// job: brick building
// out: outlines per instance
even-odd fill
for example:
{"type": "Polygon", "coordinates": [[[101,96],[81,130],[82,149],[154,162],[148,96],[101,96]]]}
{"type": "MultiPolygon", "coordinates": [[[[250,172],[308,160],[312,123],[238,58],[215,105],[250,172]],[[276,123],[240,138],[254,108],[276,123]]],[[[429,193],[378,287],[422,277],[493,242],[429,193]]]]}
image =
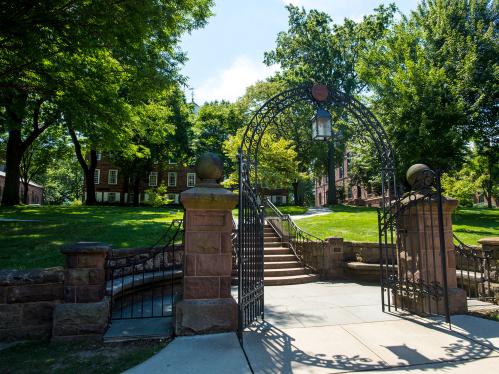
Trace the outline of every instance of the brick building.
{"type": "MultiPolygon", "coordinates": [[[[167,186],[167,190],[168,198],[178,205],[180,193],[196,185],[196,176],[194,167],[187,167],[179,165],[175,163],[159,163],[154,166],[153,170],[144,172],[139,185],[139,203],[147,203],[149,197],[146,191],[157,187],[163,185],[167,186]]],[[[96,201],[102,203],[114,203],[129,204],[133,203],[134,198],[133,185],[132,181],[125,180],[126,177],[120,168],[116,167],[105,154],[97,153],[97,164],[94,176],[94,182],[96,190],[96,201]]]]}
{"type": "MultiPolygon", "coordinates": [[[[139,184],[139,203],[147,203],[149,197],[146,191],[162,185],[167,187],[168,199],[173,201],[173,204],[180,204],[180,193],[196,185],[197,179],[194,166],[183,166],[169,161],[169,163],[159,163],[150,171],[144,172],[139,184]]],[[[94,182],[96,190],[96,201],[100,203],[118,204],[132,204],[134,197],[132,181],[125,180],[125,174],[117,167],[116,167],[106,155],[102,153],[97,153],[97,164],[94,176],[94,182]]],[[[278,205],[288,203],[288,189],[275,189],[264,191],[265,195],[270,197],[271,201],[278,205]]]]}
{"type": "MultiPolygon", "coordinates": [[[[27,204],[42,204],[43,200],[43,187],[33,182],[30,182],[28,188],[28,197],[27,204]]],[[[0,171],[0,202],[2,197],[5,183],[5,172],[0,171]]],[[[19,196],[21,201],[23,201],[24,193],[24,186],[21,181],[19,189],[19,196]]]]}
{"type": "MultiPolygon", "coordinates": [[[[350,153],[346,153],[342,161],[342,163],[339,167],[335,168],[335,183],[338,191],[343,191],[343,199],[342,203],[353,203],[372,206],[377,206],[379,203],[379,196],[368,192],[363,186],[359,186],[351,185],[351,181],[349,175],[350,153]]],[[[328,185],[328,176],[326,175],[319,178],[315,181],[315,206],[319,207],[327,205],[328,185]]]]}

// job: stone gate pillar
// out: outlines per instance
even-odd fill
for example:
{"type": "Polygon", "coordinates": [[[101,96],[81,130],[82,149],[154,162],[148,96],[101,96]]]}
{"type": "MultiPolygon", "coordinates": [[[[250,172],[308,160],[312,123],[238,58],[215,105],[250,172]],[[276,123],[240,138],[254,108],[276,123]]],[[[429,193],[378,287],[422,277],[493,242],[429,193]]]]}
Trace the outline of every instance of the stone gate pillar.
{"type": "MultiPolygon", "coordinates": [[[[402,283],[406,280],[416,285],[420,283],[431,286],[434,282],[443,287],[444,276],[440,246],[440,234],[438,220],[438,203],[436,195],[430,193],[423,188],[419,190],[417,184],[418,175],[410,175],[412,167],[408,171],[407,179],[413,187],[412,198],[408,197],[402,200],[401,213],[398,222],[398,228],[400,237],[398,242],[399,262],[398,267],[399,277],[402,283]]],[[[442,196],[443,220],[443,230],[445,242],[445,264],[447,279],[450,314],[459,314],[467,312],[467,304],[465,291],[457,287],[456,263],[452,224],[452,213],[457,206],[457,200],[448,198],[442,196]]],[[[438,299],[421,295],[420,291],[412,294],[400,296],[398,301],[405,303],[409,310],[416,313],[434,313],[438,310],[442,314],[445,310],[443,297],[438,299]]],[[[418,164],[419,170],[412,170],[413,174],[422,173],[421,179],[425,179],[424,172],[430,170],[427,166],[418,164]]]]}
{"type": "Polygon", "coordinates": [[[237,327],[237,303],[231,295],[232,249],[231,235],[232,231],[232,209],[236,206],[238,199],[237,195],[219,185],[217,181],[223,176],[222,160],[216,154],[206,153],[200,159],[196,167],[196,172],[199,182],[196,187],[183,192],[181,196],[181,201],[185,209],[185,247],[183,293],[183,300],[176,304],[175,328],[178,335],[189,335],[219,332],[236,331],[237,327]]]}

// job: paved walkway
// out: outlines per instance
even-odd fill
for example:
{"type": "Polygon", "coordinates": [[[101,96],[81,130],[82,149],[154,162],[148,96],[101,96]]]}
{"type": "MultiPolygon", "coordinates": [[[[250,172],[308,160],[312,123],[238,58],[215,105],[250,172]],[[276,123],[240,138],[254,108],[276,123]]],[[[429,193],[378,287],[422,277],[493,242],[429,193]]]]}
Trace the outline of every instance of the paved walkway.
{"type": "Polygon", "coordinates": [[[328,208],[324,208],[318,207],[320,208],[309,208],[306,213],[297,215],[293,215],[290,217],[294,220],[311,217],[316,216],[318,216],[328,214],[334,212],[330,209],[328,208]]]}
{"type": "MultiPolygon", "coordinates": [[[[265,287],[266,321],[245,334],[244,345],[248,358],[255,373],[339,373],[361,371],[380,373],[448,373],[496,373],[499,366],[499,323],[469,316],[453,316],[452,332],[443,321],[424,319],[384,313],[380,309],[380,291],[378,286],[369,286],[352,283],[325,282],[290,286],[265,287]]],[[[180,337],[155,356],[130,371],[130,373],[251,373],[234,334],[218,334],[198,337],[180,337]]]]}

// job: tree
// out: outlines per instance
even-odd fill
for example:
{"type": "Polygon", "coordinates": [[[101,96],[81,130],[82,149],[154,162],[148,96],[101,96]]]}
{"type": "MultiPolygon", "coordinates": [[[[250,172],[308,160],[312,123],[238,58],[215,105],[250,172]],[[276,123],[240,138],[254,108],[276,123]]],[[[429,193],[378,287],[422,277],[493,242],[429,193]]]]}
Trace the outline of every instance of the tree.
{"type": "Polygon", "coordinates": [[[492,208],[492,198],[499,196],[499,163],[497,160],[497,155],[489,157],[484,155],[475,148],[471,149],[469,154],[465,162],[460,170],[447,173],[442,176],[442,185],[444,193],[449,196],[458,199],[460,205],[465,206],[472,206],[473,200],[477,193],[481,193],[487,201],[488,208],[492,208]],[[489,166],[488,159],[496,158],[495,164],[489,166]]]}
{"type": "MultiPolygon", "coordinates": [[[[23,154],[35,139],[56,121],[72,117],[71,127],[81,125],[84,119],[89,123],[99,122],[112,127],[128,121],[113,121],[127,115],[129,107],[148,99],[149,95],[165,88],[168,83],[181,79],[178,73],[178,67],[185,59],[185,55],[176,47],[182,34],[203,25],[210,14],[211,0],[184,0],[180,2],[128,0],[112,3],[102,0],[89,2],[77,0],[69,6],[67,2],[59,0],[49,2],[22,3],[10,1],[3,4],[0,15],[0,131],[9,133],[6,156],[6,183],[2,201],[3,205],[18,204],[19,164],[23,154]],[[53,115],[49,115],[47,105],[56,107],[53,115]]],[[[76,128],[79,132],[84,132],[85,128],[76,128]]]]}
{"type": "Polygon", "coordinates": [[[458,167],[463,163],[465,144],[464,127],[466,123],[466,118],[458,99],[452,89],[444,69],[434,65],[424,46],[422,33],[409,21],[403,20],[391,30],[382,41],[365,53],[358,66],[360,76],[367,82],[372,93],[369,99],[375,112],[386,130],[393,147],[396,151],[398,173],[401,178],[409,166],[415,163],[425,163],[435,169],[450,170],[458,167]]]}
{"type": "Polygon", "coordinates": [[[67,143],[67,138],[61,134],[62,130],[60,126],[47,131],[37,138],[28,148],[23,155],[20,166],[20,175],[23,186],[23,203],[28,204],[28,188],[30,182],[35,181],[40,183],[50,166],[59,162],[66,154],[68,150],[67,143]]]}
{"type": "MultiPolygon", "coordinates": [[[[299,177],[299,164],[296,158],[297,154],[291,141],[281,138],[277,138],[267,131],[263,136],[261,142],[260,150],[258,154],[258,179],[261,188],[270,189],[279,188],[290,185],[299,177]]],[[[242,140],[245,129],[241,127],[234,136],[232,135],[223,143],[224,153],[233,163],[237,162],[238,151],[242,140]]],[[[233,171],[228,177],[226,185],[237,187],[238,183],[238,171],[233,171]]],[[[254,181],[256,176],[252,175],[254,181]]]]}
{"type": "Polygon", "coordinates": [[[411,17],[422,33],[427,51],[435,65],[444,69],[453,91],[460,103],[466,116],[464,131],[466,138],[475,144],[473,161],[482,162],[481,168],[484,176],[488,175],[482,187],[491,207],[491,196],[494,185],[494,171],[497,167],[499,151],[499,129],[497,95],[499,91],[497,73],[499,66],[498,20],[499,2],[491,0],[464,0],[452,1],[428,0],[421,3],[411,17]]]}
{"type": "Polygon", "coordinates": [[[139,206],[139,194],[140,182],[148,171],[152,170],[154,165],[169,162],[173,160],[178,163],[191,163],[192,153],[189,147],[193,117],[193,107],[186,103],[186,97],[178,85],[174,85],[169,90],[165,90],[156,100],[142,107],[138,116],[141,120],[141,126],[130,140],[113,149],[112,160],[123,172],[125,183],[121,203],[124,203],[124,197],[130,187],[134,190],[134,205],[139,206]],[[132,186],[127,185],[130,179],[132,186]]]}
{"type": "Polygon", "coordinates": [[[43,186],[43,200],[45,204],[52,204],[56,205],[81,200],[82,195],[83,177],[82,170],[77,160],[74,152],[71,148],[71,142],[66,143],[66,151],[63,156],[49,165],[45,173],[41,176],[40,181],[43,186]]]}
{"type": "MultiPolygon", "coordinates": [[[[374,14],[364,17],[360,23],[347,19],[340,25],[333,23],[331,18],[326,13],[315,10],[309,12],[294,6],[287,6],[289,14],[289,26],[287,31],[278,34],[276,49],[266,53],[264,62],[268,65],[279,64],[282,69],[277,78],[283,81],[284,85],[293,86],[304,83],[316,82],[326,84],[334,91],[340,91],[352,96],[358,95],[363,92],[365,85],[359,78],[356,66],[361,53],[374,45],[383,37],[392,21],[396,8],[392,4],[388,7],[381,6],[375,10],[374,14]]],[[[311,171],[320,175],[328,172],[329,191],[327,203],[336,204],[334,169],[338,160],[343,160],[343,153],[346,147],[346,136],[338,137],[327,146],[312,141],[308,124],[313,113],[310,109],[299,107],[286,111],[287,117],[284,122],[288,128],[282,131],[292,135],[303,169],[312,164],[311,171]]],[[[334,117],[335,133],[348,134],[353,119],[347,119],[343,108],[330,108],[334,117]]],[[[294,187],[296,195],[298,189],[298,182],[294,187]]],[[[301,200],[300,196],[296,196],[297,200],[301,200]]]]}
{"type": "Polygon", "coordinates": [[[243,113],[241,105],[229,103],[228,101],[214,102],[206,103],[200,108],[195,120],[193,128],[193,141],[192,146],[194,155],[198,157],[206,152],[213,152],[222,156],[224,164],[225,173],[230,174],[234,169],[234,165],[232,159],[224,156],[223,147],[224,142],[240,128],[246,123],[246,118],[243,113]]]}

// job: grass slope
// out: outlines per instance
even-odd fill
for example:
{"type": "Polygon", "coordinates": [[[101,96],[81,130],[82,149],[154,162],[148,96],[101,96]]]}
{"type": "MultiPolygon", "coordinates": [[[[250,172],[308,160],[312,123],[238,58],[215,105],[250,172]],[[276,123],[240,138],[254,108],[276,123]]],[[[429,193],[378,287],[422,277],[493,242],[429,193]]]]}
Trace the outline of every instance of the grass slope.
{"type": "Polygon", "coordinates": [[[66,374],[81,373],[98,373],[103,374],[120,373],[142,362],[159,351],[166,346],[167,341],[141,341],[137,342],[99,344],[91,343],[63,343],[29,342],[17,344],[0,352],[0,372],[5,374],[14,373],[34,373],[38,374],[51,373],[66,374]]]}
{"type": "Polygon", "coordinates": [[[95,241],[109,243],[115,248],[128,247],[145,247],[153,245],[173,219],[182,218],[183,212],[179,209],[174,209],[139,207],[108,207],[104,206],[90,207],[68,207],[52,206],[4,208],[0,209],[0,218],[34,220],[33,222],[10,222],[0,221],[0,268],[25,268],[58,266],[63,264],[63,257],[59,251],[62,247],[78,241],[95,241]]]}
{"type": "MultiPolygon", "coordinates": [[[[311,233],[322,238],[333,236],[342,237],[346,240],[353,241],[359,241],[378,242],[377,213],[375,208],[355,207],[337,205],[330,208],[334,211],[329,214],[301,219],[296,221],[298,226],[311,233]]],[[[499,236],[499,209],[473,208],[462,208],[456,210],[453,216],[453,229],[456,236],[466,243],[472,245],[476,245],[478,239],[489,236],[499,236]]]]}

